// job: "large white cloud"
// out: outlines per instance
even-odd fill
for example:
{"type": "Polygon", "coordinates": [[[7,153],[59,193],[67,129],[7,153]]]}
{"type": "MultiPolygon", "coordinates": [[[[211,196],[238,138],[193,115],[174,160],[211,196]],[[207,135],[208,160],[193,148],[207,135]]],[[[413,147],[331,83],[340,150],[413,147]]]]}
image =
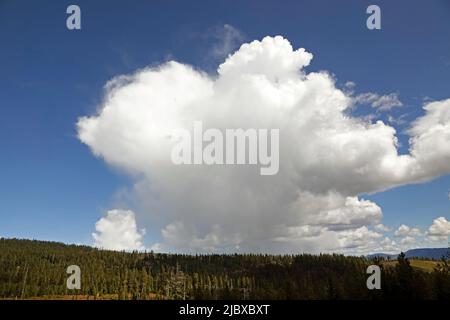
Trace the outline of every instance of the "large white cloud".
{"type": "Polygon", "coordinates": [[[155,68],[142,69],[131,75],[116,77],[107,84],[105,98],[96,115],[80,118],[77,124],[79,139],[91,148],[92,152],[110,164],[128,172],[135,181],[134,191],[145,226],[161,234],[161,240],[154,248],[203,251],[207,250],[286,252],[337,250],[361,245],[363,238],[370,242],[379,238],[378,233],[370,230],[370,225],[379,223],[382,217],[381,209],[374,203],[357,197],[362,194],[384,190],[400,185],[425,181],[450,172],[450,99],[425,105],[425,115],[417,120],[410,129],[410,154],[398,154],[395,129],[381,121],[371,123],[348,115],[346,110],[353,106],[354,99],[336,87],[333,77],[325,72],[306,72],[303,68],[309,65],[313,55],[302,49],[294,50],[287,40],[277,36],[245,44],[219,67],[217,76],[208,75],[187,65],[172,61],[155,68]],[[170,159],[171,150],[176,140],[173,134],[179,128],[191,129],[195,120],[202,120],[205,128],[280,128],[280,170],[276,176],[260,176],[255,166],[175,166],[170,159]]]}
{"type": "Polygon", "coordinates": [[[444,217],[440,217],[435,219],[428,229],[427,234],[428,239],[433,242],[442,242],[449,241],[450,231],[450,221],[449,221],[444,217]]]}
{"type": "Polygon", "coordinates": [[[96,232],[92,234],[95,246],[105,249],[114,250],[143,250],[144,248],[142,241],[145,230],[138,230],[136,225],[135,216],[133,212],[129,210],[111,210],[95,224],[96,232]]]}

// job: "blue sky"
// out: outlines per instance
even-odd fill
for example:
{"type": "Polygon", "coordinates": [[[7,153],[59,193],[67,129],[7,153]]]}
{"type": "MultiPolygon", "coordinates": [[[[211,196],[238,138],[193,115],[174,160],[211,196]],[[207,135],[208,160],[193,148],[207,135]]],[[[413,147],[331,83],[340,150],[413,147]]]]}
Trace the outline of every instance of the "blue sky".
{"type": "MultiPolygon", "coordinates": [[[[1,0],[0,5],[0,142],[1,149],[0,164],[0,236],[53,240],[74,243],[90,243],[95,223],[107,209],[114,205],[117,193],[133,184],[126,175],[109,167],[76,138],[75,124],[80,116],[94,113],[101,100],[104,84],[115,75],[132,73],[136,69],[174,59],[212,73],[221,60],[210,53],[223,40],[215,33],[227,23],[243,33],[243,42],[262,38],[267,35],[282,35],[290,41],[294,48],[303,47],[315,55],[307,71],[327,70],[335,75],[339,88],[349,81],[356,82],[355,92],[397,93],[404,106],[388,113],[396,117],[405,114],[406,123],[397,126],[403,153],[408,152],[408,136],[403,133],[410,121],[423,113],[422,106],[424,99],[441,100],[450,97],[450,1],[286,1],[281,4],[277,1],[191,1],[41,1],[1,0]],[[66,30],[66,7],[72,3],[80,5],[82,13],[82,31],[66,30]],[[366,7],[371,4],[379,4],[382,10],[382,30],[369,31],[366,27],[366,7]]],[[[362,197],[375,201],[383,210],[385,225],[396,227],[403,223],[425,229],[438,216],[450,217],[450,179],[448,175],[428,183],[400,187],[384,192],[362,197]]]]}

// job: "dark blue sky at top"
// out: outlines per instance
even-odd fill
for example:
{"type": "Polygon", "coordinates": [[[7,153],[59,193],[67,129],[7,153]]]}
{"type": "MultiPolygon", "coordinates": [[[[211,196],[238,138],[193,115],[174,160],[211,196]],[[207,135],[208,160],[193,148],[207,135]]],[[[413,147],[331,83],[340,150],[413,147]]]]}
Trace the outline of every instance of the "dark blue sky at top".
{"type": "MultiPolygon", "coordinates": [[[[356,92],[398,93],[405,106],[393,112],[394,117],[407,113],[406,119],[411,120],[422,114],[421,106],[425,97],[438,100],[450,97],[450,1],[367,1],[361,0],[341,1],[115,1],[0,0],[0,236],[35,238],[71,242],[90,243],[90,233],[103,211],[111,207],[117,192],[131,183],[124,175],[111,169],[76,139],[75,124],[78,117],[94,113],[102,98],[104,84],[114,76],[173,59],[213,72],[219,62],[210,52],[219,41],[215,33],[226,23],[243,32],[246,42],[268,35],[281,35],[287,38],[295,48],[302,47],[315,55],[307,71],[327,70],[336,76],[338,87],[349,81],[356,82],[356,92]],[[80,5],[82,13],[82,31],[69,31],[66,27],[66,7],[71,4],[80,5]],[[382,9],[382,30],[371,31],[366,28],[366,7],[377,3],[382,9]]],[[[448,176],[426,184],[403,187],[367,197],[374,200],[382,207],[387,225],[406,223],[426,227],[436,216],[448,216],[450,207],[447,195],[450,185],[448,176]]],[[[402,145],[401,152],[408,152],[407,136],[401,134],[407,126],[398,127],[402,145]]]]}

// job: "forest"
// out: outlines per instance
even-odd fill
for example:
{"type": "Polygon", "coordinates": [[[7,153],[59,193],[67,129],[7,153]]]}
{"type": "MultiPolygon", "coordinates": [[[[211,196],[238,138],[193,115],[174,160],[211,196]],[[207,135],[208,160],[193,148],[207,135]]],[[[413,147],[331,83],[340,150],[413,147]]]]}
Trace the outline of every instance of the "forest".
{"type": "Polygon", "coordinates": [[[412,267],[409,260],[401,253],[394,264],[381,259],[329,254],[312,255],[218,254],[198,255],[154,253],[150,252],[120,252],[103,250],[87,246],[71,245],[54,242],[0,238],[0,299],[134,299],[138,300],[169,299],[185,300],[200,299],[237,299],[242,300],[277,299],[362,299],[366,300],[405,299],[450,299],[450,279],[449,260],[444,257],[433,269],[428,272],[412,267]],[[381,269],[381,290],[368,290],[366,285],[368,265],[378,264],[381,269]],[[68,290],[66,283],[68,276],[66,270],[69,265],[78,265],[81,270],[81,288],[77,290],[68,290]]]}

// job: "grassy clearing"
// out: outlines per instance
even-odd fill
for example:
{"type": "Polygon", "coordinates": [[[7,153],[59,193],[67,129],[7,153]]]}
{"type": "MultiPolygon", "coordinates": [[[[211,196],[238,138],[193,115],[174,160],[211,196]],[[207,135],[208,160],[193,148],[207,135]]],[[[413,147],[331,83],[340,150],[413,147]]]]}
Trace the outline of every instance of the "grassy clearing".
{"type": "MultiPolygon", "coordinates": [[[[426,260],[410,259],[410,265],[414,268],[418,269],[425,272],[432,272],[439,262],[439,261],[430,260],[426,260]]],[[[389,266],[394,266],[398,263],[397,260],[390,260],[392,261],[388,261],[384,262],[384,265],[389,266]]]]}

